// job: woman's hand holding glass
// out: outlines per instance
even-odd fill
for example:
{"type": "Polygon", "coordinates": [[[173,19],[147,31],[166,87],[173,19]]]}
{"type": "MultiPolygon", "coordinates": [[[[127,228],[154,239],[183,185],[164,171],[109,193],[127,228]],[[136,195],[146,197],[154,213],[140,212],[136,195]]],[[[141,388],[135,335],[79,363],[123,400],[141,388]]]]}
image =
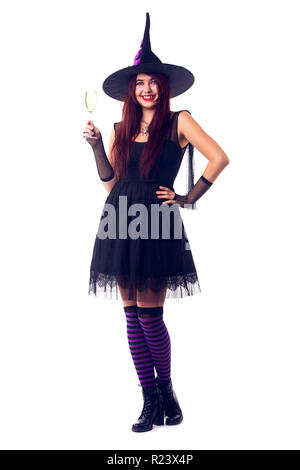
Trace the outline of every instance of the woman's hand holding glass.
{"type": "Polygon", "coordinates": [[[86,138],[87,142],[93,147],[100,139],[102,137],[100,131],[97,127],[95,127],[93,122],[89,120],[88,120],[84,129],[83,133],[83,137],[86,138]]]}

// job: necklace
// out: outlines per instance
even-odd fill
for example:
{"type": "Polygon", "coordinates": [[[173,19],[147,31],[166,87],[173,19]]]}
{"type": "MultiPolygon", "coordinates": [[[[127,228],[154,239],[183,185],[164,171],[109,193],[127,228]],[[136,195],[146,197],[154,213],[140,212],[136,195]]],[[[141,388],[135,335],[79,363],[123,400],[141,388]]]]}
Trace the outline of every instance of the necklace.
{"type": "Polygon", "coordinates": [[[148,133],[149,133],[149,125],[151,123],[147,123],[147,122],[142,119],[142,122],[146,123],[147,124],[148,124],[148,126],[144,127],[141,131],[142,134],[144,135],[148,133]]]}

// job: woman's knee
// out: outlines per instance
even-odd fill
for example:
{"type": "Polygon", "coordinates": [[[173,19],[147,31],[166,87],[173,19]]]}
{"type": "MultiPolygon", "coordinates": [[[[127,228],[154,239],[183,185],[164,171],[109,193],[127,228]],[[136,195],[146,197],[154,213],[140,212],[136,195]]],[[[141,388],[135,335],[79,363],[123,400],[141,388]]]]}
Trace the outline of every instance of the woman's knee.
{"type": "Polygon", "coordinates": [[[166,288],[163,289],[157,292],[152,291],[151,289],[147,289],[143,291],[139,292],[138,290],[137,294],[137,305],[140,307],[150,308],[153,307],[163,307],[165,301],[166,293],[166,288]]]}

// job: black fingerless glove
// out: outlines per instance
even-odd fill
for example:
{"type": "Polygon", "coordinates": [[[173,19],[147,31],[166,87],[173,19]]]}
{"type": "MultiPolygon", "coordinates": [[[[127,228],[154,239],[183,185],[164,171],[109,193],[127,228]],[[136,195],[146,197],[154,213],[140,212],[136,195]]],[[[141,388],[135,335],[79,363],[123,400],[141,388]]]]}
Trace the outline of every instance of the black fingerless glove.
{"type": "Polygon", "coordinates": [[[208,180],[202,175],[197,182],[187,194],[183,196],[176,193],[175,194],[174,200],[181,206],[179,207],[185,207],[185,205],[193,205],[210,187],[213,183],[208,180]]]}
{"type": "Polygon", "coordinates": [[[95,137],[98,139],[93,139],[85,138],[91,146],[93,150],[96,162],[98,173],[101,180],[105,182],[113,179],[114,175],[114,171],[107,157],[104,147],[102,139],[102,135],[99,133],[95,133],[95,137]]]}

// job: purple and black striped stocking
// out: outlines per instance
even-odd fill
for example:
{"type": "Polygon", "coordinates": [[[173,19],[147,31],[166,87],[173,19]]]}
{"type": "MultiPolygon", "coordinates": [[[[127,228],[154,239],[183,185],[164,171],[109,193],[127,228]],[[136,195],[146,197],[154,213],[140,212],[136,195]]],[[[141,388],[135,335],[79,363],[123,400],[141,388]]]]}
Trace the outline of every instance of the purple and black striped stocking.
{"type": "Polygon", "coordinates": [[[140,384],[142,387],[146,387],[155,385],[154,363],[146,342],[145,337],[138,318],[137,311],[137,305],[124,307],[127,324],[127,332],[128,342],[133,361],[139,378],[140,384]]]}
{"type": "Polygon", "coordinates": [[[171,373],[171,343],[169,334],[163,319],[163,306],[155,307],[138,307],[137,309],[139,321],[145,336],[146,341],[154,363],[158,378],[162,381],[169,381],[171,373]]]}

